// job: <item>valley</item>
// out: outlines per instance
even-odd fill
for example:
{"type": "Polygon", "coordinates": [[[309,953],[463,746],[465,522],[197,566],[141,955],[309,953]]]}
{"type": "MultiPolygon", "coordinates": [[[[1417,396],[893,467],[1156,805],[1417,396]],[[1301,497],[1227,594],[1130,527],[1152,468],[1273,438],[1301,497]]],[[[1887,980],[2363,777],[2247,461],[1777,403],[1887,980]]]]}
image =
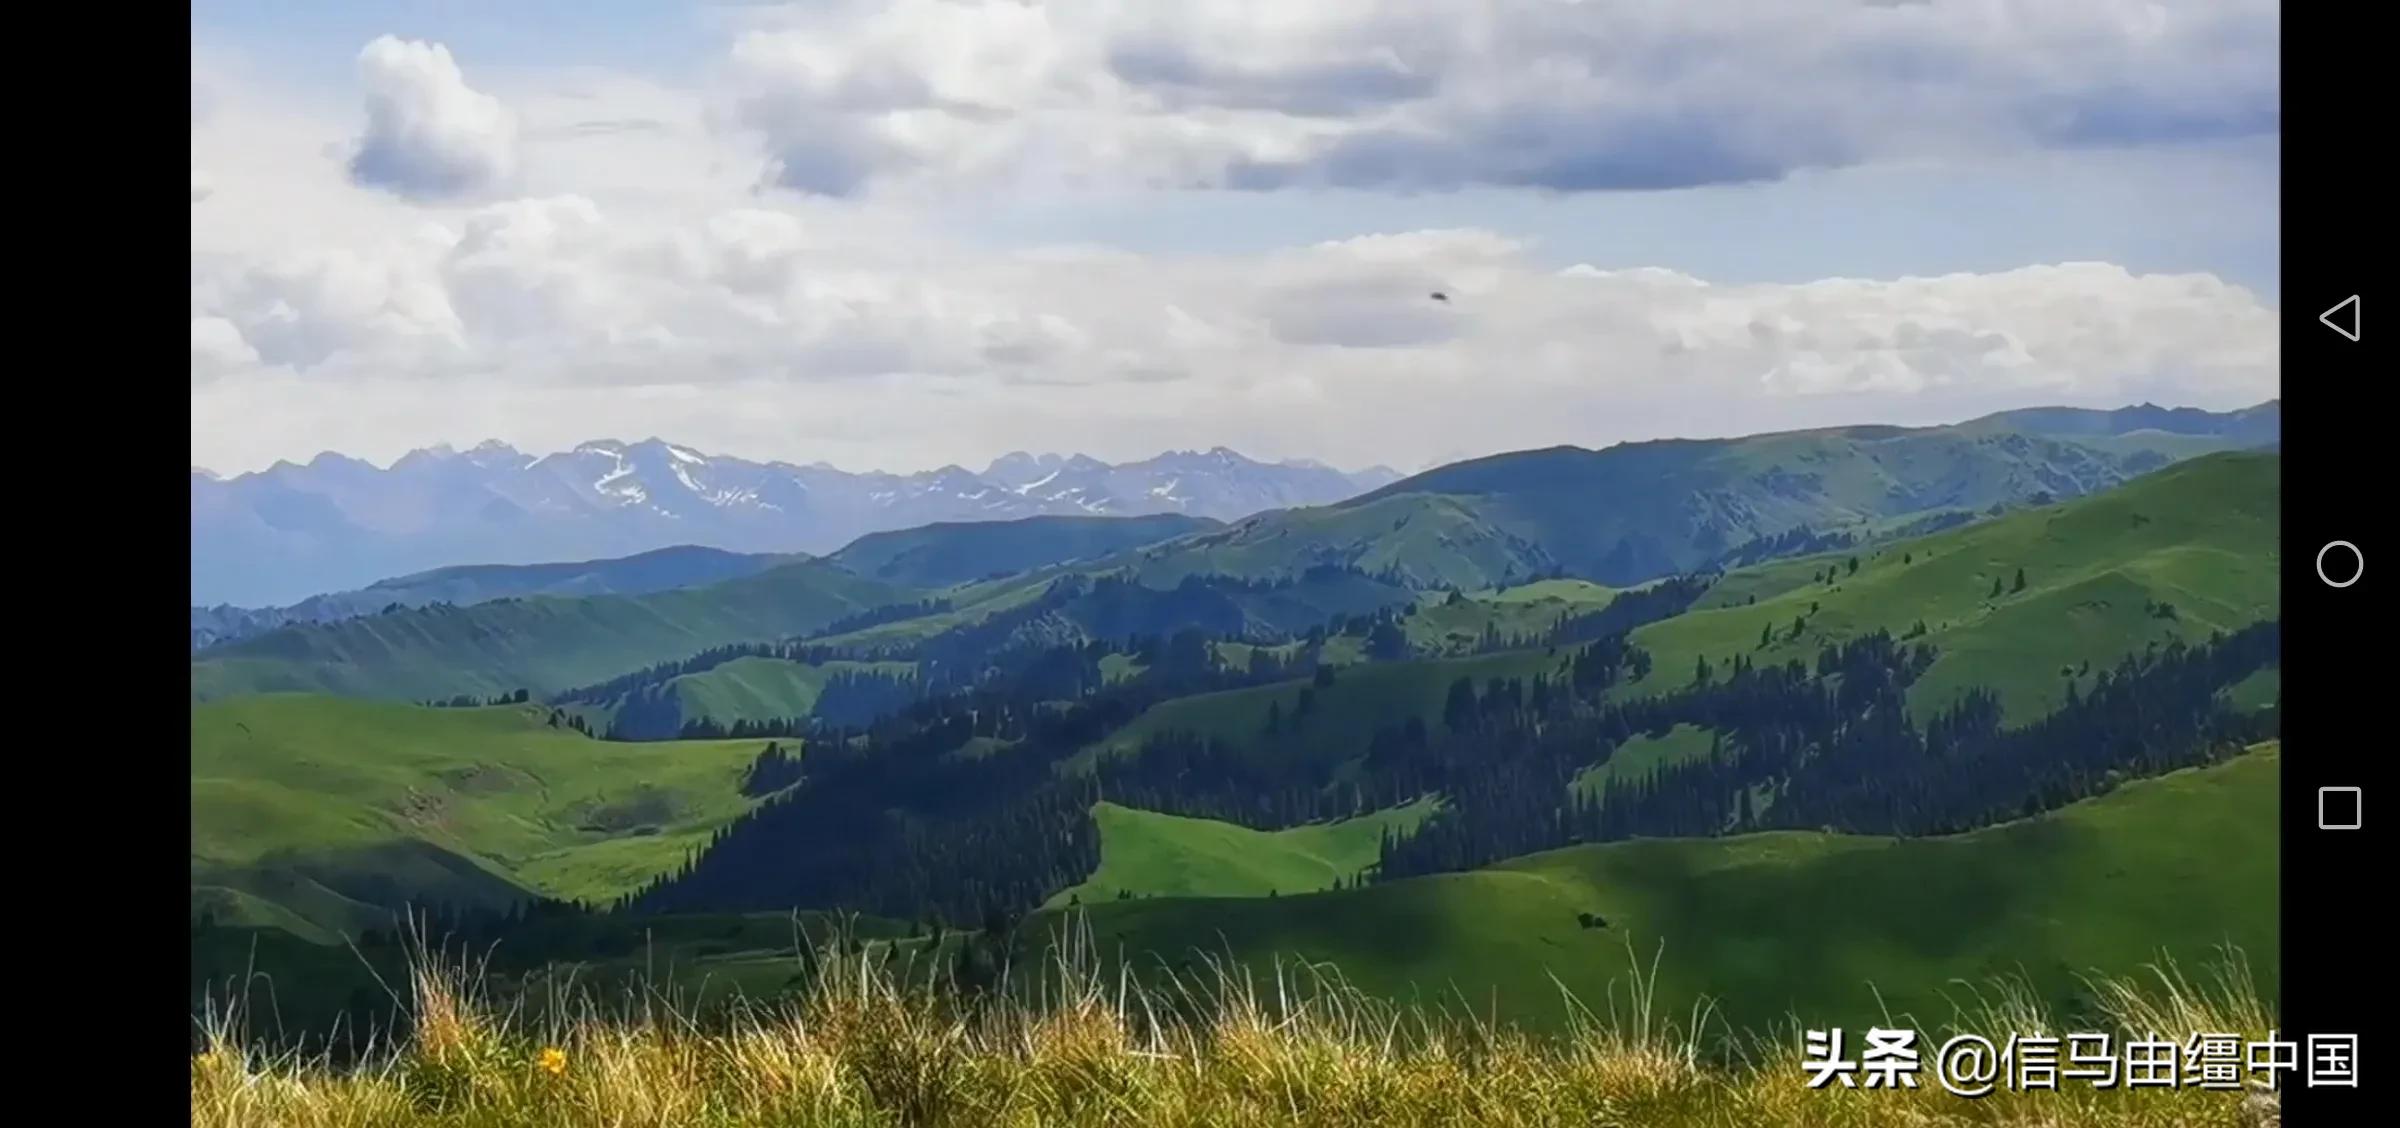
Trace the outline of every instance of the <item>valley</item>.
{"type": "Polygon", "coordinates": [[[2280,462],[2250,419],[2183,418],[2189,434],[2117,429],[2109,414],[2039,413],[1922,431],[1880,428],[1501,457],[1439,469],[1348,502],[1217,522],[1174,515],[925,525],[807,559],[696,556],[680,576],[608,563],[444,573],[360,589],[450,595],[267,629],[193,654],[193,888],[196,992],[219,978],[231,935],[272,936],[298,967],[322,944],[385,944],[394,911],[431,910],[466,936],[553,935],[512,976],[561,960],[626,971],[616,937],[747,919],[748,938],[674,946],[676,973],[771,993],[792,979],[788,913],[856,914],[870,944],[947,964],[1031,958],[1069,922],[1130,967],[1322,961],[1377,997],[1460,1002],[1545,1030],[1564,1020],[1560,988],[1591,1005],[1664,944],[1657,985],[1681,1006],[1706,996],[1735,1030],[1884,1004],[1939,1012],[1953,981],[2022,971],[2053,1005],[2072,1006],[2081,971],[2127,972],[2162,952],[2195,959],[2229,941],[2271,969],[2278,694],[2280,462]]]}

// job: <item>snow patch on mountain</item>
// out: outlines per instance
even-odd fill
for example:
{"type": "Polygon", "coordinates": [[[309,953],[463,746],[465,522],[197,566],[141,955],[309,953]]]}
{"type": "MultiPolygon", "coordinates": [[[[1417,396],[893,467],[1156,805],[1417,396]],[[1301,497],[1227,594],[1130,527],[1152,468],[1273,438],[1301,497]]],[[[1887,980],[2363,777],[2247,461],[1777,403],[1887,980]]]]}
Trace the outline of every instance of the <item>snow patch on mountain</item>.
{"type": "Polygon", "coordinates": [[[1315,463],[1262,463],[1222,446],[1113,465],[1085,454],[1010,452],[979,473],[954,465],[912,474],[848,473],[825,463],[756,462],[653,439],[637,443],[600,438],[537,456],[493,440],[461,453],[444,446],[411,452],[384,468],[333,452],[226,479],[193,467],[192,598],[198,605],[282,606],[321,592],[355,589],[386,577],[457,564],[506,564],[617,557],[674,545],[699,545],[741,552],[830,552],[865,534],[948,521],[1010,520],[1044,515],[1123,516],[1173,512],[1233,521],[1264,510],[1335,503],[1385,483],[1390,475],[1355,476],[1315,463]]]}

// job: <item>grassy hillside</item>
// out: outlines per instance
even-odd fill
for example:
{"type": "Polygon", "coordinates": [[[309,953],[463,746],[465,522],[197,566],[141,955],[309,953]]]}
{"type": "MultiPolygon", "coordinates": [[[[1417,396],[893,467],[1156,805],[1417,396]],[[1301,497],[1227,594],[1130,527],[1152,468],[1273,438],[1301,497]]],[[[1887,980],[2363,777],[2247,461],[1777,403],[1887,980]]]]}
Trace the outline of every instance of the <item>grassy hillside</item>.
{"type": "Polygon", "coordinates": [[[1992,424],[1931,428],[1855,427],[1716,440],[1660,440],[1593,450],[1566,447],[1505,454],[1439,467],[1340,505],[1270,514],[1144,551],[1144,573],[1172,576],[1195,570],[1259,576],[1327,559],[1398,572],[1419,583],[1475,588],[1557,567],[1610,584],[1628,584],[1698,567],[1742,543],[1795,529],[1872,531],[1898,518],[2086,495],[2108,489],[2182,457],[2264,445],[2277,428],[2254,419],[2237,427],[2206,413],[2166,413],[2139,421],[2176,430],[2135,433],[2064,410],[2028,418],[2060,435],[1994,430],[1992,424]]]}
{"type": "Polygon", "coordinates": [[[1551,1027],[1565,1019],[1560,984],[1597,1009],[1626,990],[1630,948],[1645,964],[1664,947],[1657,978],[1663,1012],[1680,1016],[1704,993],[1737,1028],[1761,1029],[1796,1015],[1815,1025],[1913,1014],[1921,1027],[1950,1020],[1952,983],[2021,972],[2057,1008],[2075,1006],[2079,972],[2132,973],[2164,952],[2194,964],[2225,941],[2246,950],[2272,998],[2278,934],[2279,747],[2266,744],[2227,763],[2140,782],[2042,816],[1949,838],[1904,840],[1783,832],[1718,839],[1644,840],[1557,850],[1466,873],[1422,877],[1358,890],[1261,899],[1085,901],[1101,950],[1159,954],[1171,964],[1201,951],[1229,952],[1262,969],[1278,957],[1331,961],[1350,982],[1385,996],[1437,999],[1458,987],[1472,1008],[1551,1027]],[[1598,913],[1607,927],[1583,928],[1578,913],[1598,913]]]}
{"type": "Polygon", "coordinates": [[[1301,755],[1340,760],[1362,754],[1376,729],[1414,715],[1430,724],[1438,722],[1446,691],[1456,678],[1531,677],[1536,673],[1555,672],[1561,659],[1541,651],[1512,651],[1469,657],[1364,664],[1342,667],[1331,686],[1317,687],[1305,679],[1173,699],[1151,708],[1093,748],[1097,754],[1130,753],[1153,735],[1180,730],[1273,755],[1301,755]],[[1286,723],[1272,738],[1263,729],[1271,706],[1278,708],[1286,723]],[[1304,692],[1310,703],[1305,712],[1300,705],[1304,692]]]}
{"type": "Polygon", "coordinates": [[[900,584],[931,589],[963,584],[1097,557],[1220,526],[1216,520],[1175,514],[1129,517],[1048,516],[998,522],[949,522],[864,536],[827,558],[833,563],[858,574],[900,584]]]}
{"type": "Polygon", "coordinates": [[[588,684],[727,643],[775,640],[803,633],[859,611],[916,598],[917,592],[808,561],[712,586],[635,596],[505,599],[467,607],[431,606],[327,624],[297,625],[207,651],[193,663],[192,694],[201,701],[255,692],[299,691],[418,700],[465,694],[489,696],[526,688],[537,694],[588,684]]]}
{"type": "Polygon", "coordinates": [[[1455,602],[1437,593],[1420,598],[1403,624],[1412,650],[1424,654],[1464,653],[1478,645],[1488,629],[1504,638],[1535,636],[1553,626],[1560,618],[1598,610],[1616,598],[1617,589],[1577,579],[1552,579],[1495,590],[1465,593],[1455,602]]]}
{"type": "Polygon", "coordinates": [[[1416,586],[1483,588],[1550,570],[1557,562],[1532,540],[1499,526],[1466,500],[1418,493],[1324,507],[1281,511],[1250,518],[1222,530],[1193,535],[1140,551],[1131,561],[1146,583],[1171,584],[1192,573],[1265,578],[1293,574],[1313,565],[1330,564],[1395,575],[1416,586]]]}
{"type": "Polygon", "coordinates": [[[706,670],[674,677],[662,684],[592,702],[579,702],[565,707],[583,720],[589,731],[618,739],[645,740],[674,737],[694,722],[710,722],[729,732],[739,722],[773,722],[814,716],[829,683],[847,673],[906,678],[915,672],[914,664],[906,662],[827,661],[813,664],[772,657],[752,656],[737,658],[706,670]]]}
{"type": "Polygon", "coordinates": [[[2279,614],[2280,456],[2243,452],[2213,455],[2176,465],[2099,496],[2018,513],[1864,554],[1836,554],[1775,562],[1730,574],[1694,611],[1638,629],[1632,641],[1651,651],[1667,683],[1687,677],[1701,655],[1720,666],[1741,654],[1760,664],[1812,658],[1825,645],[1877,629],[1905,635],[1920,620],[1941,657],[1910,694],[1918,711],[1939,707],[1972,686],[1998,691],[2012,719],[2025,720],[2054,708],[2066,690],[2061,667],[2100,669],[2157,641],[2200,638],[2279,614]],[[1773,641],[1760,648],[1761,631],[1773,631],[1773,641]]]}
{"type": "Polygon", "coordinates": [[[196,607],[191,609],[192,649],[254,636],[291,623],[334,621],[379,613],[392,606],[419,607],[438,602],[464,606],[501,598],[552,595],[640,594],[726,582],[804,559],[796,555],[745,554],[698,546],[679,546],[614,559],[525,565],[473,565],[449,567],[383,580],[358,590],[316,595],[291,606],[278,608],[196,607]]]}
{"type": "Polygon", "coordinates": [[[1597,797],[1601,796],[1610,782],[1627,783],[1644,778],[1667,766],[1707,758],[1711,753],[1714,736],[1709,730],[1691,725],[1677,725],[1664,736],[1638,734],[1624,741],[1606,762],[1580,771],[1570,783],[1572,789],[1597,797]]]}
{"type": "Polygon", "coordinates": [[[542,706],[443,709],[315,696],[273,695],[194,705],[191,714],[191,872],[195,897],[229,921],[289,926],[303,921],[315,935],[351,929],[382,914],[374,907],[438,899],[480,904],[506,903],[529,891],[580,899],[610,898],[670,868],[751,803],[737,788],[763,741],[609,744],[548,726],[542,706]]]}
{"type": "Polygon", "coordinates": [[[1432,809],[1425,802],[1360,817],[1266,832],[1208,819],[1188,818],[1132,809],[1104,802],[1093,809],[1102,839],[1101,864],[1089,879],[1052,897],[1051,906],[1110,900],[1125,892],[1138,897],[1260,897],[1329,889],[1335,880],[1352,881],[1376,861],[1382,833],[1410,829],[1432,809]]]}
{"type": "MultiPolygon", "coordinates": [[[[2012,722],[2023,723],[2054,708],[2066,692],[2062,666],[2076,670],[2086,691],[2099,671],[2157,641],[2196,640],[2278,614],[2280,456],[2242,452],[2194,459],[2098,496],[2025,511],[1857,555],[1859,572],[1848,572],[1849,553],[1778,561],[1728,572],[1691,611],[1637,629],[1631,639],[1654,656],[1653,673],[1616,690],[1623,697],[1662,692],[1687,684],[1698,657],[1724,669],[1738,655],[1760,664],[1813,659],[1824,645],[1880,628],[1906,635],[1921,618],[1940,657],[1910,693],[1920,716],[1974,686],[1998,692],[2012,722]],[[2011,591],[2018,568],[2026,572],[2026,589],[2011,591]],[[1775,641],[1760,647],[1761,628],[1772,628],[1775,641]],[[1795,618],[1806,621],[1796,641],[1790,634],[1795,618]],[[1996,577],[2004,593],[1989,596],[1996,577]]],[[[1304,680],[1197,696],[1158,704],[1099,746],[1122,753],[1157,733],[1181,729],[1268,754],[1346,759],[1361,752],[1375,729],[1414,716],[1433,725],[1452,681],[1556,673],[1563,658],[1544,649],[1343,668],[1333,686],[1310,689],[1311,714],[1293,724],[1304,680]],[[1280,736],[1264,732],[1271,704],[1287,719],[1280,736]]],[[[1607,589],[1549,582],[1478,595],[1457,608],[1429,595],[1406,621],[1413,638],[1442,639],[1439,615],[1474,624],[1505,612],[1512,592],[1534,610],[1520,621],[1547,624],[1571,595],[1594,598],[1607,589]]],[[[2272,690],[2252,687],[2240,696],[2251,705],[2270,699],[2272,690]]]]}
{"type": "Polygon", "coordinates": [[[769,720],[810,715],[827,682],[841,673],[869,673],[892,677],[907,676],[915,667],[905,662],[830,662],[814,665],[769,658],[741,658],[704,672],[676,677],[669,684],[686,719],[704,718],[728,725],[737,720],[769,720]]]}
{"type": "Polygon", "coordinates": [[[1291,577],[1273,585],[1245,586],[1153,578],[1132,582],[1130,571],[1114,564],[1082,570],[1035,573],[1012,580],[976,585],[953,596],[949,610],[817,639],[816,643],[867,649],[869,653],[896,653],[954,631],[985,626],[998,615],[1014,625],[1000,636],[981,639],[977,648],[985,651],[1016,641],[1049,645],[1072,639],[1126,640],[1139,636],[1165,637],[1192,628],[1219,640],[1292,638],[1339,616],[1356,616],[1412,602],[1418,593],[1392,582],[1348,571],[1291,577]]]}
{"type": "Polygon", "coordinates": [[[745,554],[689,544],[603,560],[521,565],[466,565],[440,568],[377,582],[355,593],[363,602],[382,597],[412,606],[437,601],[465,605],[509,596],[639,594],[701,586],[737,579],[807,559],[797,554],[745,554]]]}

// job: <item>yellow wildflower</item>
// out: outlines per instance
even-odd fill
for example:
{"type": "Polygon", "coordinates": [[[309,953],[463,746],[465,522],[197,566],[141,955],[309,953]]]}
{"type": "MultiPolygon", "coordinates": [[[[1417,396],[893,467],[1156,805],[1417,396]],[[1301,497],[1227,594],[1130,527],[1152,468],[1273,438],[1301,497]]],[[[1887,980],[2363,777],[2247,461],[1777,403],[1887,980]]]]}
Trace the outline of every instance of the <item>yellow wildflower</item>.
{"type": "Polygon", "coordinates": [[[537,1056],[535,1063],[537,1068],[554,1076],[563,1076],[567,1066],[567,1057],[562,1049],[555,1047],[545,1047],[537,1056]]]}

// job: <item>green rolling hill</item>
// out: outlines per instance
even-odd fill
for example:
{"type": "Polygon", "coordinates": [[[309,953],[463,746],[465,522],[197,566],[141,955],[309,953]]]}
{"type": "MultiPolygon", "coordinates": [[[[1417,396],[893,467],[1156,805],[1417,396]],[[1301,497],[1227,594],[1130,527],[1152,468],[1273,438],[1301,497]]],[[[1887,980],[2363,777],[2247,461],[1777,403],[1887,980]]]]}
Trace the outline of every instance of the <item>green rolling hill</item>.
{"type": "Polygon", "coordinates": [[[538,705],[448,709],[305,695],[267,695],[193,706],[191,716],[191,878],[196,908],[212,908],[223,921],[280,926],[318,939],[379,921],[400,903],[507,904],[532,892],[570,899],[608,899],[678,864],[712,832],[755,802],[739,793],[742,777],[764,741],[609,743],[548,725],[549,710],[538,705]]]}
{"type": "MultiPolygon", "coordinates": [[[[2093,674],[2157,641],[2199,639],[2279,614],[2280,455],[2232,451],[2187,461],[2094,497],[2019,511],[1976,524],[1864,551],[1775,561],[1728,572],[1688,612],[1641,627],[1630,638],[1654,657],[1653,673],[1619,687],[1620,697],[1663,692],[1686,684],[1701,656],[1722,669],[1737,655],[1760,664],[1812,659],[1823,646],[1879,629],[1903,636],[1921,619],[1940,658],[1909,694],[1916,711],[1938,708],[1972,685],[1995,689],[2014,722],[2038,717],[2062,700],[2070,667],[2088,690],[2093,674]],[[2012,591],[2019,568],[2026,572],[2026,589],[2012,591]]],[[[1556,673],[1561,656],[1530,650],[1360,665],[1310,693],[1316,721],[1272,740],[1264,735],[1269,705],[1291,717],[1304,682],[1284,683],[1163,702],[1102,743],[1121,752],[1158,732],[1182,730],[1262,750],[1284,747],[1341,759],[1362,750],[1374,728],[1413,716],[1434,723],[1452,681],[1556,673]]],[[[1451,608],[1429,599],[1406,621],[1413,636],[1438,642],[1453,631],[1414,625],[1448,613],[1470,623],[1486,616],[1479,606],[1503,593],[1451,608]]],[[[1566,589],[1551,581],[1508,590],[1536,600],[1566,589]]],[[[1518,622],[1548,622],[1541,612],[1518,622]]]]}
{"type": "Polygon", "coordinates": [[[194,607],[190,613],[193,650],[257,635],[291,623],[328,622],[379,613],[394,607],[420,607],[437,602],[465,606],[502,598],[542,595],[577,596],[608,594],[630,595],[702,586],[740,578],[806,558],[796,555],[746,554],[696,546],[679,546],[613,559],[525,565],[471,565],[442,568],[384,580],[357,590],[318,595],[284,608],[194,607]]]}
{"type": "Polygon", "coordinates": [[[1356,616],[1411,603],[1419,593],[1393,582],[1347,570],[1298,574],[1267,584],[1224,583],[1195,576],[1175,580],[1137,579],[1130,570],[1113,564],[1074,570],[1051,569],[959,590],[942,611],[819,638],[817,644],[896,656],[945,636],[975,631],[979,650],[1017,642],[1051,644],[1071,639],[1125,640],[1135,636],[1163,637],[1196,628],[1217,639],[1286,639],[1322,626],[1337,616],[1356,616]]]}
{"type": "Polygon", "coordinates": [[[1862,553],[1838,553],[1775,562],[1732,573],[1691,612],[1637,629],[1631,641],[1653,653],[1659,672],[1687,678],[1701,656],[1721,665],[1740,654],[1759,664],[1811,657],[1826,644],[1880,629],[1902,636],[1921,622],[1941,658],[1911,690],[1911,706],[1920,711],[1941,706],[1971,686],[1995,689],[2014,720],[2031,719],[2058,704],[2068,680],[2061,667],[2098,669],[2168,638],[2196,640],[2280,614],[2280,455],[2241,452],[2211,455],[2172,466],[2105,494],[2035,509],[1862,553]]]}
{"type": "Polygon", "coordinates": [[[1155,706],[1092,747],[1072,765],[1087,764],[1090,756],[1131,753],[1151,736],[1185,731],[1268,756],[1301,756],[1339,761],[1362,755],[1376,728],[1414,716],[1429,723],[1438,722],[1447,688],[1457,679],[1524,678],[1557,672],[1560,659],[1541,651],[1507,651],[1468,657],[1357,664],[1340,668],[1331,685],[1320,687],[1305,679],[1175,698],[1155,706]],[[1265,731],[1270,708],[1285,719],[1275,734],[1265,731]]]}
{"type": "Polygon", "coordinates": [[[2063,1014],[2074,1006],[2080,972],[2132,973],[2165,953],[2191,965],[2222,943],[2239,945],[2272,992],[2278,950],[2279,746],[2267,744],[2222,764],[2137,782],[2041,816],[1946,838],[1902,840],[1781,831],[1718,839],[1642,840],[1556,850],[1465,873],[1421,877],[1353,890],[1271,898],[1083,901],[1100,950],[1197,966],[1199,954],[1231,955],[1263,974],[1296,959],[1333,962],[1347,980],[1380,995],[1442,1000],[1531,1025],[1557,1027],[1567,1018],[1561,985],[1594,1009],[1623,1004],[1633,958],[1658,961],[1661,1014],[1683,1021],[1703,994],[1736,1029],[1761,1030],[1797,1016],[1816,1026],[1912,1015],[1925,1028],[1949,1020],[1967,984],[2020,973],[2063,1014]],[[1606,927],[1584,927],[1587,912],[1606,927]]]}
{"type": "Polygon", "coordinates": [[[192,664],[192,696],[205,701],[247,693],[300,691],[415,700],[445,699],[460,694],[491,696],[524,688],[538,694],[589,684],[728,643],[777,640],[811,631],[853,613],[918,598],[918,591],[851,574],[823,562],[803,562],[711,586],[630,596],[508,598],[466,607],[437,605],[324,624],[296,625],[203,652],[192,664]]]}
{"type": "Polygon", "coordinates": [[[901,678],[913,672],[911,664],[899,662],[830,662],[813,665],[767,658],[741,658],[701,673],[678,677],[669,684],[685,716],[708,719],[728,724],[738,720],[762,721],[811,715],[828,681],[842,673],[868,673],[901,678]]]}
{"type": "Polygon", "coordinates": [[[1675,726],[1664,735],[1638,734],[1627,740],[1602,764],[1582,770],[1570,783],[1570,787],[1598,798],[1610,782],[1632,782],[1673,764],[1706,759],[1711,755],[1715,736],[1710,730],[1689,724],[1675,726]]]}
{"type": "Polygon", "coordinates": [[[1987,510],[2105,491],[2183,457],[2270,445],[2279,438],[2279,407],[2270,403],[2233,416],[2196,412],[2116,413],[2045,409],[1940,428],[1853,427],[1716,440],[1659,440],[1594,450],[1566,447],[1510,453],[1439,467],[1336,506],[1275,512],[1139,551],[1142,575],[1172,578],[1195,571],[1262,576],[1326,561],[1399,574],[1416,584],[1477,588],[1558,569],[1606,583],[1627,584],[1698,568],[1746,542],[1800,528],[1873,533],[1911,516],[1987,510]]]}
{"type": "Polygon", "coordinates": [[[1453,600],[1432,593],[1418,600],[1402,624],[1413,652],[1426,655],[1467,654],[1480,646],[1488,633],[1503,639],[1537,636],[1554,625],[1559,619],[1604,608],[1618,595],[1617,589],[1577,579],[1548,579],[1496,590],[1462,593],[1453,600]]]}
{"type": "Polygon", "coordinates": [[[1220,526],[1216,520],[1175,514],[1129,517],[1047,516],[997,522],[948,522],[864,536],[828,557],[832,563],[864,576],[913,587],[935,589],[999,578],[1101,556],[1220,526]]]}
{"type": "Polygon", "coordinates": [[[675,676],[661,685],[646,687],[594,704],[579,703],[571,707],[593,731],[627,739],[656,739],[675,736],[689,723],[710,722],[729,732],[740,722],[775,722],[815,716],[829,683],[844,675],[869,675],[886,678],[909,678],[916,672],[913,663],[834,661],[808,663],[772,657],[740,657],[703,671],[675,676]]]}
{"type": "Polygon", "coordinates": [[[1136,897],[1263,897],[1329,889],[1336,880],[1353,881],[1375,863],[1381,834],[1410,828],[1430,811],[1430,804],[1421,803],[1359,817],[1272,831],[1258,831],[1215,820],[1179,817],[1102,803],[1093,810],[1102,839],[1102,865],[1089,879],[1052,897],[1050,906],[1107,901],[1126,893],[1136,897]]]}
{"type": "Polygon", "coordinates": [[[1550,571],[1561,564],[1535,538],[1493,520],[1482,500],[1422,494],[1386,494],[1335,506],[1281,511],[1248,518],[1225,529],[1190,536],[1137,551],[1130,559],[1136,574],[1146,583],[1166,586],[1194,574],[1270,577],[1294,574],[1310,566],[1327,564],[1392,575],[1415,587],[1481,588],[1550,571]]]}

